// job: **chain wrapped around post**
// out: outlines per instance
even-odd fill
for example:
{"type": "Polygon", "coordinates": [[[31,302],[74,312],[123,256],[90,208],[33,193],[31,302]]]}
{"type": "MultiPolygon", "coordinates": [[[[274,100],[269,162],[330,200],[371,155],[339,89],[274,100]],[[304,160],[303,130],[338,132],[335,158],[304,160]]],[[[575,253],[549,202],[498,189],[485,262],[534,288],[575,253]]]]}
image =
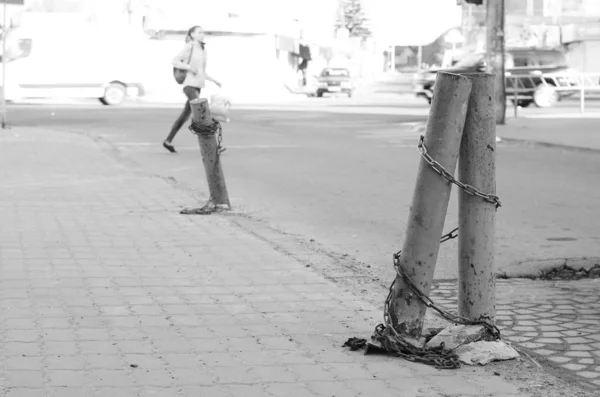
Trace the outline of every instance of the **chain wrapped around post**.
{"type": "Polygon", "coordinates": [[[488,202],[495,205],[496,209],[500,207],[501,204],[498,196],[483,193],[472,186],[463,183],[455,179],[455,177],[451,174],[440,164],[430,156],[424,142],[424,136],[421,136],[419,140],[418,147],[422,158],[430,165],[433,170],[450,182],[462,189],[468,194],[479,197],[488,202]]]}
{"type": "MultiPolygon", "coordinates": [[[[455,369],[460,367],[458,356],[453,350],[446,350],[444,345],[432,348],[419,347],[400,334],[393,326],[390,314],[390,305],[393,295],[393,291],[397,278],[390,285],[384,308],[384,323],[377,326],[370,340],[379,344],[368,343],[365,339],[351,338],[343,345],[354,351],[364,347],[369,351],[379,352],[403,358],[407,360],[434,366],[439,369],[455,369]]],[[[393,254],[394,267],[398,277],[403,279],[413,295],[417,297],[426,307],[435,311],[443,318],[451,323],[463,325],[482,325],[487,331],[484,340],[500,340],[500,330],[487,318],[473,320],[453,314],[440,308],[425,294],[415,285],[400,264],[401,250],[393,254]]],[[[494,204],[497,210],[502,204],[497,196],[483,193],[471,186],[458,181],[438,162],[429,155],[422,135],[418,144],[418,148],[424,160],[430,165],[433,170],[450,182],[461,188],[469,194],[479,197],[487,202],[494,204]]],[[[442,236],[440,242],[443,243],[458,237],[458,227],[442,236]]]]}
{"type": "MultiPolygon", "coordinates": [[[[205,137],[216,136],[217,142],[216,155],[216,159],[213,173],[216,174],[220,160],[220,154],[226,150],[222,145],[222,127],[219,121],[212,119],[212,124],[205,124],[197,122],[192,118],[189,130],[196,135],[200,135],[205,137]]],[[[211,191],[211,194],[205,205],[199,208],[191,209],[185,209],[180,212],[181,214],[190,215],[207,215],[221,210],[215,201],[211,191]]]]}

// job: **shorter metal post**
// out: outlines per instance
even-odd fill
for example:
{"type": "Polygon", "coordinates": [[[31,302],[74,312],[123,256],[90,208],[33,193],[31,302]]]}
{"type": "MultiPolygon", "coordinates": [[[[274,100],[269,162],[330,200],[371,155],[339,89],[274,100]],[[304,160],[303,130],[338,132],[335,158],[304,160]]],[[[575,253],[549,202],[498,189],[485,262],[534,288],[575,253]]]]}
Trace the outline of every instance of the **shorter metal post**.
{"type": "Polygon", "coordinates": [[[195,131],[198,137],[199,144],[204,166],[210,194],[209,204],[217,206],[227,205],[227,209],[231,209],[231,206],[220,159],[220,153],[222,149],[220,145],[221,133],[220,128],[220,124],[212,119],[207,99],[199,98],[194,100],[190,101],[192,112],[192,120],[193,124],[192,129],[197,125],[200,131],[195,131]]]}

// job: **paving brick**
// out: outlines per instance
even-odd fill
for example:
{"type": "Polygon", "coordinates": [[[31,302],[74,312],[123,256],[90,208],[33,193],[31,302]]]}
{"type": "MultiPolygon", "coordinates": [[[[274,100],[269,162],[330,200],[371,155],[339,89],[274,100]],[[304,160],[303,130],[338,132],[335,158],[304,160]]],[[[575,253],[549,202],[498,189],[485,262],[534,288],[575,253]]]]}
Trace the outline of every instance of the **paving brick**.
{"type": "Polygon", "coordinates": [[[126,388],[134,386],[133,380],[125,370],[94,369],[88,372],[90,378],[95,386],[100,387],[105,387],[126,388]]]}
{"type": "Polygon", "coordinates": [[[45,355],[45,362],[49,370],[84,370],[86,363],[83,357],[79,356],[59,355],[45,355]]]}
{"type": "Polygon", "coordinates": [[[62,341],[58,342],[46,342],[44,345],[44,353],[51,355],[76,355],[80,354],[80,350],[77,344],[73,341],[62,341]]]}
{"type": "Polygon", "coordinates": [[[304,381],[309,382],[311,381],[332,380],[334,375],[326,370],[326,365],[309,365],[311,364],[301,365],[296,364],[288,366],[291,370],[296,376],[299,381],[304,381]]]}
{"type": "Polygon", "coordinates": [[[120,353],[114,343],[110,341],[83,341],[78,343],[80,350],[82,354],[111,354],[115,355],[120,353]]]}
{"type": "Polygon", "coordinates": [[[254,375],[255,375],[259,382],[263,383],[280,382],[292,383],[296,381],[296,375],[288,368],[280,366],[253,366],[250,371],[254,375]]]}
{"type": "Polygon", "coordinates": [[[148,354],[124,354],[121,361],[124,361],[125,365],[130,367],[133,365],[137,365],[137,368],[144,370],[153,369],[164,369],[165,365],[163,361],[156,356],[148,354]]]}
{"type": "Polygon", "coordinates": [[[167,364],[169,368],[198,368],[201,362],[200,358],[193,354],[185,354],[169,353],[167,354],[162,354],[162,360],[167,364]]]}
{"type": "Polygon", "coordinates": [[[236,367],[256,365],[267,364],[273,362],[268,352],[242,352],[233,354],[229,352],[209,352],[207,353],[203,353],[197,357],[200,363],[208,367],[236,367]],[[267,357],[264,360],[263,357],[267,357]]]}
{"type": "Polygon", "coordinates": [[[291,337],[279,336],[269,336],[258,338],[258,343],[263,349],[272,350],[285,350],[292,351],[298,349],[298,346],[291,337]]]}
{"type": "Polygon", "coordinates": [[[568,362],[572,360],[572,358],[559,356],[555,356],[553,357],[549,357],[548,360],[558,363],[563,363],[568,362]]]}
{"type": "Polygon", "coordinates": [[[138,397],[138,391],[131,387],[100,387],[95,390],[94,397],[138,397]]]}
{"type": "Polygon", "coordinates": [[[35,342],[41,340],[41,336],[39,330],[9,330],[4,333],[4,340],[10,342],[35,342]]]}
{"type": "Polygon", "coordinates": [[[574,371],[578,371],[585,368],[587,366],[583,365],[576,364],[570,363],[572,364],[566,364],[562,366],[563,368],[574,371]]]}
{"type": "Polygon", "coordinates": [[[64,342],[73,341],[76,339],[76,335],[73,330],[65,329],[47,329],[43,331],[41,336],[43,340],[48,342],[51,341],[62,341],[64,342]]]}
{"type": "Polygon", "coordinates": [[[43,371],[34,371],[14,370],[6,373],[5,377],[6,379],[6,386],[15,388],[22,387],[39,388],[43,387],[45,383],[43,371]]]}
{"type": "Polygon", "coordinates": [[[42,388],[18,387],[12,388],[7,390],[4,396],[9,397],[47,397],[46,390],[42,388]]]}
{"type": "Polygon", "coordinates": [[[232,397],[224,390],[224,386],[187,386],[182,388],[184,397],[232,397]]]}
{"type": "Polygon", "coordinates": [[[181,395],[179,391],[181,389],[178,387],[161,388],[153,387],[146,387],[141,390],[138,397],[180,397],[181,395]]]}
{"type": "Polygon", "coordinates": [[[216,367],[210,369],[210,372],[217,378],[216,382],[220,384],[252,384],[258,382],[258,377],[250,372],[250,368],[244,367],[216,367]]]}
{"type": "Polygon", "coordinates": [[[87,383],[85,371],[68,370],[50,370],[47,375],[51,386],[66,387],[84,387],[87,383]]]}
{"type": "Polygon", "coordinates": [[[153,345],[148,341],[137,341],[127,340],[125,341],[120,341],[110,343],[120,352],[126,354],[149,354],[153,353],[154,349],[153,345]]]}
{"type": "Polygon", "coordinates": [[[307,387],[308,390],[318,396],[351,396],[355,395],[350,387],[344,382],[334,382],[331,381],[327,382],[308,382],[307,387]]]}
{"type": "Polygon", "coordinates": [[[18,370],[41,371],[44,366],[41,356],[11,356],[6,358],[5,365],[7,370],[18,370]]]}
{"type": "Polygon", "coordinates": [[[213,339],[195,339],[190,341],[190,344],[193,350],[200,353],[211,352],[225,352],[229,349],[229,344],[227,340],[213,339]]]}
{"type": "Polygon", "coordinates": [[[11,342],[4,342],[4,349],[3,353],[7,356],[41,356],[41,344],[35,343],[11,342]]]}
{"type": "Polygon", "coordinates": [[[318,396],[312,392],[307,389],[308,385],[306,384],[296,383],[292,384],[288,383],[268,383],[264,385],[267,392],[274,396],[299,397],[313,397],[318,396]]]}
{"type": "Polygon", "coordinates": [[[179,339],[170,339],[152,340],[152,347],[162,354],[173,353],[179,353],[183,354],[188,353],[193,350],[192,349],[186,340],[178,338],[179,339]]]}
{"type": "Polygon", "coordinates": [[[174,383],[179,386],[190,386],[213,385],[217,383],[216,377],[211,370],[207,367],[201,368],[196,368],[192,367],[190,368],[178,368],[173,370],[174,383]]]}
{"type": "Polygon", "coordinates": [[[591,357],[591,354],[589,352],[583,351],[569,351],[565,353],[566,356],[573,357],[578,357],[587,358],[591,357]]]}
{"type": "Polygon", "coordinates": [[[104,329],[92,328],[89,329],[85,328],[81,328],[76,330],[77,339],[81,341],[97,341],[110,342],[112,339],[108,329],[104,329]]]}
{"type": "Polygon", "coordinates": [[[398,390],[393,390],[388,384],[387,382],[380,380],[349,380],[346,382],[346,386],[358,395],[365,396],[382,396],[380,397],[389,396],[394,396],[398,394],[398,390]]]}
{"type": "Polygon", "coordinates": [[[229,385],[224,387],[224,391],[231,397],[269,397],[268,393],[265,388],[261,385],[229,385]]]}
{"type": "Polygon", "coordinates": [[[11,330],[34,330],[38,329],[36,322],[32,319],[19,319],[21,318],[11,319],[4,319],[6,329],[11,330]]]}
{"type": "Polygon", "coordinates": [[[173,378],[169,372],[165,370],[151,369],[140,368],[138,367],[132,371],[132,376],[138,386],[150,386],[169,387],[174,385],[173,378]]]}

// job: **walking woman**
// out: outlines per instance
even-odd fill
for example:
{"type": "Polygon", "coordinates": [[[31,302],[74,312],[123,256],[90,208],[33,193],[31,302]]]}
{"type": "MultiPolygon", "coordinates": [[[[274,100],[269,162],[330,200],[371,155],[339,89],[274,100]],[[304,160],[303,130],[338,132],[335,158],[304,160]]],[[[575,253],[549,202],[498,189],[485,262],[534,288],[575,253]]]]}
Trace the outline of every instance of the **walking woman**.
{"type": "Polygon", "coordinates": [[[184,47],[176,57],[171,61],[174,67],[187,71],[183,85],[183,91],[187,98],[184,109],[180,115],[174,123],[168,136],[162,146],[173,153],[177,152],[172,144],[174,138],[185,122],[187,122],[191,115],[191,108],[189,101],[197,99],[207,80],[212,82],[221,87],[220,83],[206,74],[206,68],[207,58],[204,40],[204,30],[199,26],[194,26],[188,30],[186,37],[186,43],[184,47]]]}

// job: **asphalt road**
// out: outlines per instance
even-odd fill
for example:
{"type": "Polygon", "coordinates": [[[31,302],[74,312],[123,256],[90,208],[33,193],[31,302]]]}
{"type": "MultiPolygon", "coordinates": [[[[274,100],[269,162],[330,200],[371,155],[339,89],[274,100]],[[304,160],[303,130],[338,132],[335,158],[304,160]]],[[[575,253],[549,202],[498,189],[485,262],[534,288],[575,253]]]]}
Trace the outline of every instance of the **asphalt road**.
{"type": "MultiPolygon", "coordinates": [[[[401,247],[419,160],[416,144],[418,135],[410,123],[425,121],[427,107],[415,101],[401,106],[380,103],[362,104],[352,100],[334,99],[328,102],[307,101],[299,105],[258,106],[232,111],[232,122],[224,126],[224,169],[232,202],[235,208],[306,240],[313,239],[335,252],[344,253],[372,266],[374,275],[386,280],[393,276],[391,254],[401,247]]],[[[598,220],[600,153],[499,143],[497,153],[497,189],[503,203],[497,218],[497,266],[501,269],[521,261],[592,256],[600,256],[600,228],[598,220]]],[[[15,127],[30,126],[58,129],[101,136],[114,144],[123,156],[134,161],[147,171],[163,177],[170,177],[205,195],[207,190],[197,142],[189,131],[183,129],[174,142],[179,154],[169,154],[160,145],[179,110],[172,107],[139,107],[63,106],[42,106],[18,106],[10,108],[10,121],[15,127]]],[[[436,272],[436,279],[452,279],[456,277],[456,241],[451,241],[442,247],[436,272]]],[[[448,231],[457,225],[456,194],[454,192],[446,223],[448,231]]],[[[174,203],[174,211],[194,203],[174,203]]]]}

